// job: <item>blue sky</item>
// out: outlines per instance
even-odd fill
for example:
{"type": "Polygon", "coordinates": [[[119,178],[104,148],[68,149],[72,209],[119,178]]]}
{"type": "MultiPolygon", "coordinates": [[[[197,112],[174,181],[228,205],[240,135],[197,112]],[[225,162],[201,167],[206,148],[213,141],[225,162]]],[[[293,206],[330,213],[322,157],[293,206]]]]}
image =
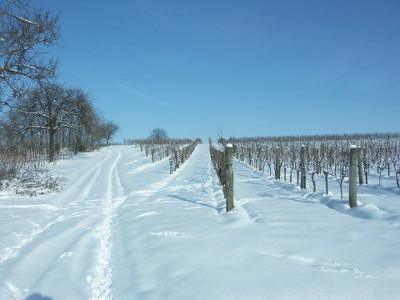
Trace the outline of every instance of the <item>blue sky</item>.
{"type": "Polygon", "coordinates": [[[218,133],[227,136],[252,136],[333,133],[399,131],[400,107],[400,0],[322,1],[318,0],[228,1],[119,0],[115,1],[85,0],[54,1],[32,0],[33,5],[59,12],[62,37],[54,53],[60,60],[60,81],[69,85],[81,87],[89,93],[105,117],[119,123],[121,130],[117,137],[146,137],[153,127],[165,128],[171,137],[215,137],[218,133]]]}

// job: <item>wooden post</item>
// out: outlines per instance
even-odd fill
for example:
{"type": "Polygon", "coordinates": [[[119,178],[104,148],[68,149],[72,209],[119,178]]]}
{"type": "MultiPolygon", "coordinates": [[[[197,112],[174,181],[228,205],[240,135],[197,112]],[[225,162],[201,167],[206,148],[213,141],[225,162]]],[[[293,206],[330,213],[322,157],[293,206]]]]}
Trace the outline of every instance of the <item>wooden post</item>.
{"type": "Polygon", "coordinates": [[[275,152],[275,164],[274,168],[275,174],[275,178],[276,180],[280,180],[280,170],[281,166],[280,157],[280,148],[278,147],[276,147],[275,152]]]}
{"type": "Polygon", "coordinates": [[[232,163],[233,145],[229,143],[229,144],[226,145],[225,152],[226,177],[226,210],[227,212],[232,209],[234,208],[234,199],[233,195],[234,175],[232,165],[232,163]]]}
{"type": "Polygon", "coordinates": [[[328,173],[327,171],[323,171],[325,179],[326,194],[327,196],[328,194],[328,173]]]}
{"type": "Polygon", "coordinates": [[[303,144],[301,147],[300,160],[301,178],[301,180],[300,185],[301,189],[306,189],[306,176],[305,159],[305,147],[303,144]]]}
{"type": "Polygon", "coordinates": [[[365,150],[364,152],[364,170],[365,180],[365,184],[368,185],[368,181],[369,169],[370,165],[371,164],[367,163],[365,154],[365,150]]]}
{"type": "Polygon", "coordinates": [[[358,155],[358,173],[359,183],[360,185],[364,184],[364,177],[363,179],[364,173],[363,160],[361,154],[361,148],[359,148],[358,155]]]}
{"type": "Polygon", "coordinates": [[[358,157],[359,149],[354,145],[353,144],[350,148],[350,157],[349,188],[349,204],[351,208],[356,207],[357,207],[357,171],[358,157]]]}
{"type": "Polygon", "coordinates": [[[311,177],[313,185],[313,191],[315,194],[316,190],[316,186],[315,177],[315,172],[313,172],[311,177]]]}

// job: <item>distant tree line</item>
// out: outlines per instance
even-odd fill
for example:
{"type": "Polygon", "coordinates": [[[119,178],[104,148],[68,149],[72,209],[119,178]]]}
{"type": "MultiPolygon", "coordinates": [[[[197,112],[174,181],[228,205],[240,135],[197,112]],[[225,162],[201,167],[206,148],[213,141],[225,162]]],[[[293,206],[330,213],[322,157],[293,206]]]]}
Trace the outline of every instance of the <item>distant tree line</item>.
{"type": "Polygon", "coordinates": [[[108,144],[114,134],[118,129],[117,125],[102,118],[94,106],[86,92],[79,88],[72,88],[59,83],[56,79],[57,71],[57,61],[48,54],[49,48],[55,45],[60,36],[57,16],[53,16],[47,11],[33,8],[27,0],[5,0],[0,3],[0,177],[13,174],[24,164],[32,161],[45,159],[51,162],[62,155],[70,155],[96,148],[102,143],[108,144]]]}
{"type": "MultiPolygon", "coordinates": [[[[149,146],[158,145],[186,145],[190,144],[194,141],[188,138],[169,138],[169,136],[166,130],[161,128],[154,128],[150,133],[148,137],[147,138],[137,139],[126,139],[124,140],[124,144],[131,145],[138,145],[142,147],[146,146],[145,145],[149,146]]],[[[202,141],[198,139],[200,143],[202,141]]]]}

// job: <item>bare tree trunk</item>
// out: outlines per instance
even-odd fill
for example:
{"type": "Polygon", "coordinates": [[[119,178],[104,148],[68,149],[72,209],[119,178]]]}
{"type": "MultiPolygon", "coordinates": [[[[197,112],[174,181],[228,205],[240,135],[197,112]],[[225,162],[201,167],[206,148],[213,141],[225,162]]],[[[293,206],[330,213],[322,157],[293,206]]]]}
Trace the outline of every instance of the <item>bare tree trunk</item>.
{"type": "Polygon", "coordinates": [[[54,160],[54,139],[55,131],[52,129],[50,129],[49,132],[49,162],[53,162],[54,160]]]}

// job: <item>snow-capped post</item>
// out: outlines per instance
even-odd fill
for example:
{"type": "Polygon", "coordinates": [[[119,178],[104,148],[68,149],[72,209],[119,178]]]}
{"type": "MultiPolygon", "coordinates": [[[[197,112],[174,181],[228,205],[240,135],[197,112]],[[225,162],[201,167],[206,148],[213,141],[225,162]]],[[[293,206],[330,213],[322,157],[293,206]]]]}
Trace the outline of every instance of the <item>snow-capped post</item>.
{"type": "Polygon", "coordinates": [[[230,143],[228,143],[225,148],[225,154],[226,176],[226,184],[225,182],[226,190],[226,210],[227,212],[232,209],[234,208],[233,190],[234,178],[232,163],[233,145],[230,143]]]}
{"type": "Polygon", "coordinates": [[[359,150],[356,145],[352,145],[351,147],[350,145],[350,160],[349,181],[349,204],[351,208],[356,207],[357,207],[357,174],[358,156],[359,150]]]}
{"type": "Polygon", "coordinates": [[[300,156],[300,160],[301,178],[300,185],[301,189],[306,189],[306,176],[305,159],[305,145],[302,145],[301,148],[300,156]]]}
{"type": "Polygon", "coordinates": [[[363,179],[364,174],[363,159],[361,155],[361,152],[362,148],[359,148],[358,155],[358,173],[359,183],[360,185],[364,184],[364,177],[363,179]]]}

